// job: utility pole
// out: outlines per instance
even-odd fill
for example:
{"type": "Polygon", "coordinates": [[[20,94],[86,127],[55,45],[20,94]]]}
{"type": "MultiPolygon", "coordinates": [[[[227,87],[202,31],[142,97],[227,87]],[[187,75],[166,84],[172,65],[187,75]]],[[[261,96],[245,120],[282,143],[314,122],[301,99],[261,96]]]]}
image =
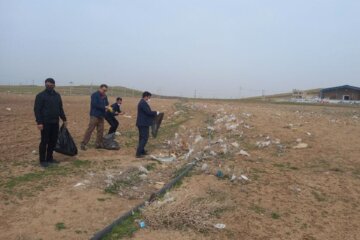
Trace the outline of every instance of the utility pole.
{"type": "Polygon", "coordinates": [[[197,90],[195,88],[194,93],[194,97],[196,100],[197,96],[197,90]]]}
{"type": "Polygon", "coordinates": [[[243,98],[242,97],[241,92],[242,94],[242,87],[240,85],[239,90],[239,99],[243,98]]]}
{"type": "Polygon", "coordinates": [[[264,101],[265,99],[265,90],[263,88],[262,93],[262,97],[264,101]]]}

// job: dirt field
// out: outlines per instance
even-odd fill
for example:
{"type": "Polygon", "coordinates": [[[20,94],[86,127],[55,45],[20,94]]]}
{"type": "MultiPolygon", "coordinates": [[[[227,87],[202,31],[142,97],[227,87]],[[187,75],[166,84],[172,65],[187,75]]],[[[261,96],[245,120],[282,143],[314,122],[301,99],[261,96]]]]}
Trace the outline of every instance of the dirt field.
{"type": "MultiPolygon", "coordinates": [[[[95,150],[91,143],[88,151],[82,151],[74,158],[56,154],[55,158],[61,162],[58,166],[43,170],[38,165],[38,151],[39,134],[35,125],[33,113],[33,95],[16,95],[0,93],[0,159],[0,239],[88,239],[119,216],[147,198],[164,184],[174,177],[182,166],[195,158],[199,159],[196,168],[175,189],[143,210],[139,218],[145,220],[147,228],[128,231],[123,236],[130,236],[134,239],[341,239],[360,239],[360,109],[353,107],[315,106],[209,101],[186,101],[153,99],[151,104],[154,109],[164,111],[166,115],[159,137],[150,140],[149,149],[152,154],[165,156],[171,154],[177,158],[174,162],[163,164],[147,159],[138,160],[134,158],[137,135],[135,124],[137,98],[125,98],[123,108],[128,117],[120,117],[120,134],[118,138],[122,148],[118,151],[95,150]],[[214,224],[226,224],[224,229],[216,229],[214,224]]],[[[88,122],[89,97],[62,97],[70,131],[78,144],[81,140],[88,122]]],[[[119,239],[123,233],[115,232],[106,239],[119,239]]]]}

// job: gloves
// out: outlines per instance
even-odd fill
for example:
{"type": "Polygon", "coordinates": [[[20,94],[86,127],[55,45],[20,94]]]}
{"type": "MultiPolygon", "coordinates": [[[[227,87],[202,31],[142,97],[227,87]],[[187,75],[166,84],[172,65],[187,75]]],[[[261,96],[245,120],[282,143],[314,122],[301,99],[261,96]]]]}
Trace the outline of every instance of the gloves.
{"type": "Polygon", "coordinates": [[[159,113],[161,112],[157,111],[157,115],[161,114],[159,113]]]}

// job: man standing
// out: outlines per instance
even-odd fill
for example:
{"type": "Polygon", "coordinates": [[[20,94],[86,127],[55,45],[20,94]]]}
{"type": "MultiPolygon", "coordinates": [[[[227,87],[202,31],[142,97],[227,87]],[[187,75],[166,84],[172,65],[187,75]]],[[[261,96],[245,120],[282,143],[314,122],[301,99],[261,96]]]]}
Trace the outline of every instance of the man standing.
{"type": "Polygon", "coordinates": [[[142,96],[143,97],[140,101],[138,105],[138,109],[136,126],[138,127],[139,133],[139,141],[137,150],[136,155],[137,158],[140,158],[147,154],[146,150],[145,152],[145,147],[148,141],[149,135],[149,128],[153,123],[154,119],[159,112],[153,111],[151,109],[148,103],[150,101],[152,94],[149,92],[145,91],[142,96]]]}
{"type": "Polygon", "coordinates": [[[119,123],[117,119],[115,117],[119,115],[123,115],[124,114],[121,110],[122,99],[121,97],[117,97],[116,99],[116,103],[112,104],[111,107],[106,113],[105,118],[111,127],[110,128],[108,134],[115,133],[119,125],[119,123]]]}
{"type": "Polygon", "coordinates": [[[81,143],[81,149],[83,150],[87,150],[86,145],[90,140],[93,131],[97,127],[96,148],[103,148],[103,140],[104,122],[105,114],[107,109],[109,109],[109,103],[106,94],[108,87],[106,84],[101,84],[98,91],[94,92],[91,96],[90,119],[89,124],[82,142],[81,143]]]}
{"type": "Polygon", "coordinates": [[[39,147],[39,153],[40,165],[43,167],[47,167],[51,164],[56,162],[53,158],[53,152],[57,142],[58,137],[59,125],[59,116],[66,127],[66,117],[63,109],[62,100],[60,94],[54,90],[55,86],[55,81],[51,78],[47,78],[45,81],[45,85],[46,89],[38,94],[36,97],[34,107],[34,111],[38,129],[41,131],[41,141],[39,147]]]}

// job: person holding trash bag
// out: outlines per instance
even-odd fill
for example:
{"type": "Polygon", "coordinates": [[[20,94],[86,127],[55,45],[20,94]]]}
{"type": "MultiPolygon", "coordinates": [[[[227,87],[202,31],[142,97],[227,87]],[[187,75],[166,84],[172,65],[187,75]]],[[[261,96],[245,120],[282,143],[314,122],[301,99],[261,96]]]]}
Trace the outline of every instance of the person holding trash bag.
{"type": "Polygon", "coordinates": [[[116,99],[116,103],[112,104],[111,106],[106,113],[105,116],[106,121],[109,123],[110,127],[108,134],[110,134],[115,133],[119,125],[119,123],[117,119],[116,120],[116,116],[125,114],[121,110],[122,99],[121,97],[117,97],[116,99]]]}
{"type": "Polygon", "coordinates": [[[154,118],[160,113],[156,111],[152,111],[148,103],[150,100],[152,95],[150,92],[146,91],[142,94],[142,98],[139,103],[138,106],[137,118],[136,125],[138,127],[139,135],[139,141],[136,153],[136,157],[138,158],[142,158],[143,156],[147,154],[146,150],[145,152],[145,147],[148,141],[149,135],[149,129],[152,124],[153,124],[154,118]]]}
{"type": "Polygon", "coordinates": [[[41,139],[39,147],[39,155],[40,165],[43,167],[48,167],[50,164],[57,163],[53,158],[53,152],[57,142],[59,129],[59,118],[61,118],[65,127],[67,125],[66,118],[63,108],[62,100],[60,94],[54,90],[55,86],[55,81],[51,78],[47,78],[45,81],[45,85],[46,89],[38,94],[37,95],[35,100],[34,109],[35,118],[36,118],[37,127],[41,132],[41,139]]]}
{"type": "Polygon", "coordinates": [[[108,109],[110,109],[109,103],[106,94],[108,87],[105,83],[99,86],[99,90],[95,92],[91,95],[90,118],[89,124],[84,136],[83,140],[81,143],[81,150],[87,150],[86,146],[90,139],[93,131],[97,127],[96,148],[103,148],[103,142],[104,122],[105,114],[108,109]]]}

